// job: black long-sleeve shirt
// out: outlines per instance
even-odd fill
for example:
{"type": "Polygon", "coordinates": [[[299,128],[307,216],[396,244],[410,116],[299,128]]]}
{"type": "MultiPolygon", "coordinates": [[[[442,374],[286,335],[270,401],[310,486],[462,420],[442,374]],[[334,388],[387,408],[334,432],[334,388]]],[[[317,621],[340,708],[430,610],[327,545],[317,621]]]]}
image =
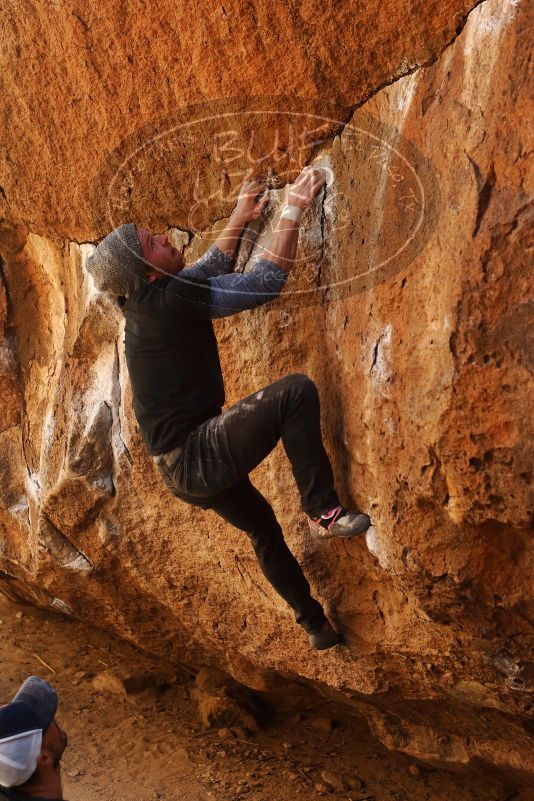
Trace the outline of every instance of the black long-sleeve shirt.
{"type": "Polygon", "coordinates": [[[149,453],[155,455],[165,453],[181,444],[192,429],[212,416],[220,413],[225,400],[224,384],[212,319],[227,316],[261,305],[279,295],[288,274],[277,264],[267,259],[260,259],[251,271],[244,273],[230,273],[235,257],[225,255],[214,243],[197,262],[176,274],[143,285],[127,298],[122,307],[125,318],[125,353],[133,395],[134,412],[149,453]]]}

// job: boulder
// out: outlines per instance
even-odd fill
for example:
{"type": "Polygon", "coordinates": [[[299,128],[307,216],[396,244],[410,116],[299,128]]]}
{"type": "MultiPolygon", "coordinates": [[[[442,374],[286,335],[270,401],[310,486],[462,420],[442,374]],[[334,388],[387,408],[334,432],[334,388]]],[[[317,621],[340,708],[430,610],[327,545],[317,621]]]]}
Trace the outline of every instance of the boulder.
{"type": "MultiPolygon", "coordinates": [[[[8,594],[110,630],[174,665],[216,666],[253,688],[289,694],[295,680],[350,705],[387,747],[433,764],[469,770],[490,765],[513,783],[533,776],[531,696],[534,673],[532,569],[533,474],[531,452],[534,295],[528,261],[532,222],[532,174],[527,171],[532,10],[527,2],[446,0],[414,3],[313,5],[307,0],[286,10],[263,0],[190,14],[188,8],[163,0],[156,15],[140,13],[136,3],[55,2],[52,17],[44,0],[33,0],[24,12],[2,13],[0,118],[5,139],[0,158],[0,392],[0,584],[8,594]],[[260,571],[247,537],[211,512],[188,506],[169,494],[145,449],[133,414],[120,308],[97,292],[83,265],[109,227],[130,218],[183,244],[188,263],[203,252],[229,216],[243,172],[253,161],[257,176],[272,175],[271,201],[263,219],[248,227],[237,257],[236,270],[251,270],[296,173],[305,162],[326,168],[327,187],[303,219],[295,266],[280,297],[257,309],[215,321],[229,404],[292,371],[307,372],[320,390],[324,439],[342,501],[368,511],[374,524],[365,538],[320,544],[311,542],[288,461],[281,443],[251,475],[272,506],[317,596],[345,634],[346,647],[317,654],[260,571]],[[179,44],[168,47],[169,30],[179,44]]],[[[203,719],[230,727],[237,711],[221,687],[197,687],[203,719]]]]}

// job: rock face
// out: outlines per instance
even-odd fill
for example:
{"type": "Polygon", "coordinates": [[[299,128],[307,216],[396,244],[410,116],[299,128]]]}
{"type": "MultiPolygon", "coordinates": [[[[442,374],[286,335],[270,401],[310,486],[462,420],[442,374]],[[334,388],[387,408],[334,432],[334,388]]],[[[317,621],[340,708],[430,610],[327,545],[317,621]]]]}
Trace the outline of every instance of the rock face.
{"type": "Polygon", "coordinates": [[[533,29],[531,8],[521,0],[435,3],[432,8],[370,5],[357,13],[349,2],[283,8],[256,1],[245,10],[231,3],[186,19],[176,4],[158,2],[149,16],[132,1],[117,9],[79,3],[32,6],[33,17],[4,19],[2,121],[7,140],[0,166],[1,327],[0,510],[0,577],[4,591],[104,627],[168,659],[220,667],[251,688],[262,689],[296,678],[353,704],[387,746],[439,764],[494,767],[523,782],[533,773],[531,693],[534,679],[532,569],[533,468],[530,456],[534,297],[527,261],[532,249],[532,172],[527,173],[528,69],[533,29]],[[304,371],[316,381],[321,396],[324,435],[343,500],[369,511],[375,526],[364,541],[311,543],[289,465],[281,444],[250,476],[272,504],[317,596],[347,634],[348,648],[314,654],[285,606],[264,581],[246,537],[215,516],[170,497],[145,450],[132,411],[120,309],[96,292],[83,261],[112,224],[129,218],[172,234],[191,260],[204,250],[231,208],[230,191],[255,158],[258,175],[270,169],[281,179],[265,221],[250,227],[235,268],[248,270],[284,195],[284,185],[306,161],[315,160],[329,171],[328,187],[303,223],[297,262],[281,297],[264,307],[216,322],[229,405],[290,371],[304,371]]]}

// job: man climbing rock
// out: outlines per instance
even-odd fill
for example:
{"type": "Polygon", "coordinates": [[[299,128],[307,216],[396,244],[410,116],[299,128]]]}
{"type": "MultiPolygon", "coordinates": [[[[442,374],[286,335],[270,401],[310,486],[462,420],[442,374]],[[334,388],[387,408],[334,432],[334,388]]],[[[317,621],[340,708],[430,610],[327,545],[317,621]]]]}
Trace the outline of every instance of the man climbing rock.
{"type": "Polygon", "coordinates": [[[319,395],[315,384],[305,373],[288,374],[221,411],[226,397],[212,320],[262,305],[279,294],[295,259],[301,214],[313,201],[326,181],[323,171],[306,167],[291,187],[287,203],[269,243],[266,258],[261,258],[248,273],[232,273],[235,252],[244,224],[258,218],[269,199],[266,185],[246,178],[226,227],[200,260],[185,269],[183,256],[164,235],[154,235],[130,222],[109,233],[86,263],[98,289],[117,295],[125,317],[125,353],[132,388],[135,414],[148,450],[172,494],[185,502],[214,512],[248,534],[265,577],[293,609],[296,620],[308,634],[313,647],[323,650],[342,642],[317,600],[311,596],[309,584],[287,545],[272,507],[247,476],[274,448],[280,437],[289,460],[312,535],[318,538],[349,537],[362,533],[371,525],[368,515],[342,507],[334,486],[333,471],[321,439],[319,395]]]}

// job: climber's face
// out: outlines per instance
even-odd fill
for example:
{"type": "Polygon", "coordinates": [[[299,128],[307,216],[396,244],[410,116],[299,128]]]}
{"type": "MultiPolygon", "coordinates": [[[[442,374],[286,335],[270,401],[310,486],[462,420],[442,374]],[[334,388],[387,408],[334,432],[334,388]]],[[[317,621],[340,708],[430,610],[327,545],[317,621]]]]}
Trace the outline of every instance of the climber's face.
{"type": "Polygon", "coordinates": [[[150,282],[169,274],[173,275],[180,271],[184,267],[185,261],[181,252],[174,247],[165,234],[153,235],[145,229],[136,226],[137,233],[144,258],[151,265],[156,269],[152,270],[148,269],[147,277],[150,282]]]}

